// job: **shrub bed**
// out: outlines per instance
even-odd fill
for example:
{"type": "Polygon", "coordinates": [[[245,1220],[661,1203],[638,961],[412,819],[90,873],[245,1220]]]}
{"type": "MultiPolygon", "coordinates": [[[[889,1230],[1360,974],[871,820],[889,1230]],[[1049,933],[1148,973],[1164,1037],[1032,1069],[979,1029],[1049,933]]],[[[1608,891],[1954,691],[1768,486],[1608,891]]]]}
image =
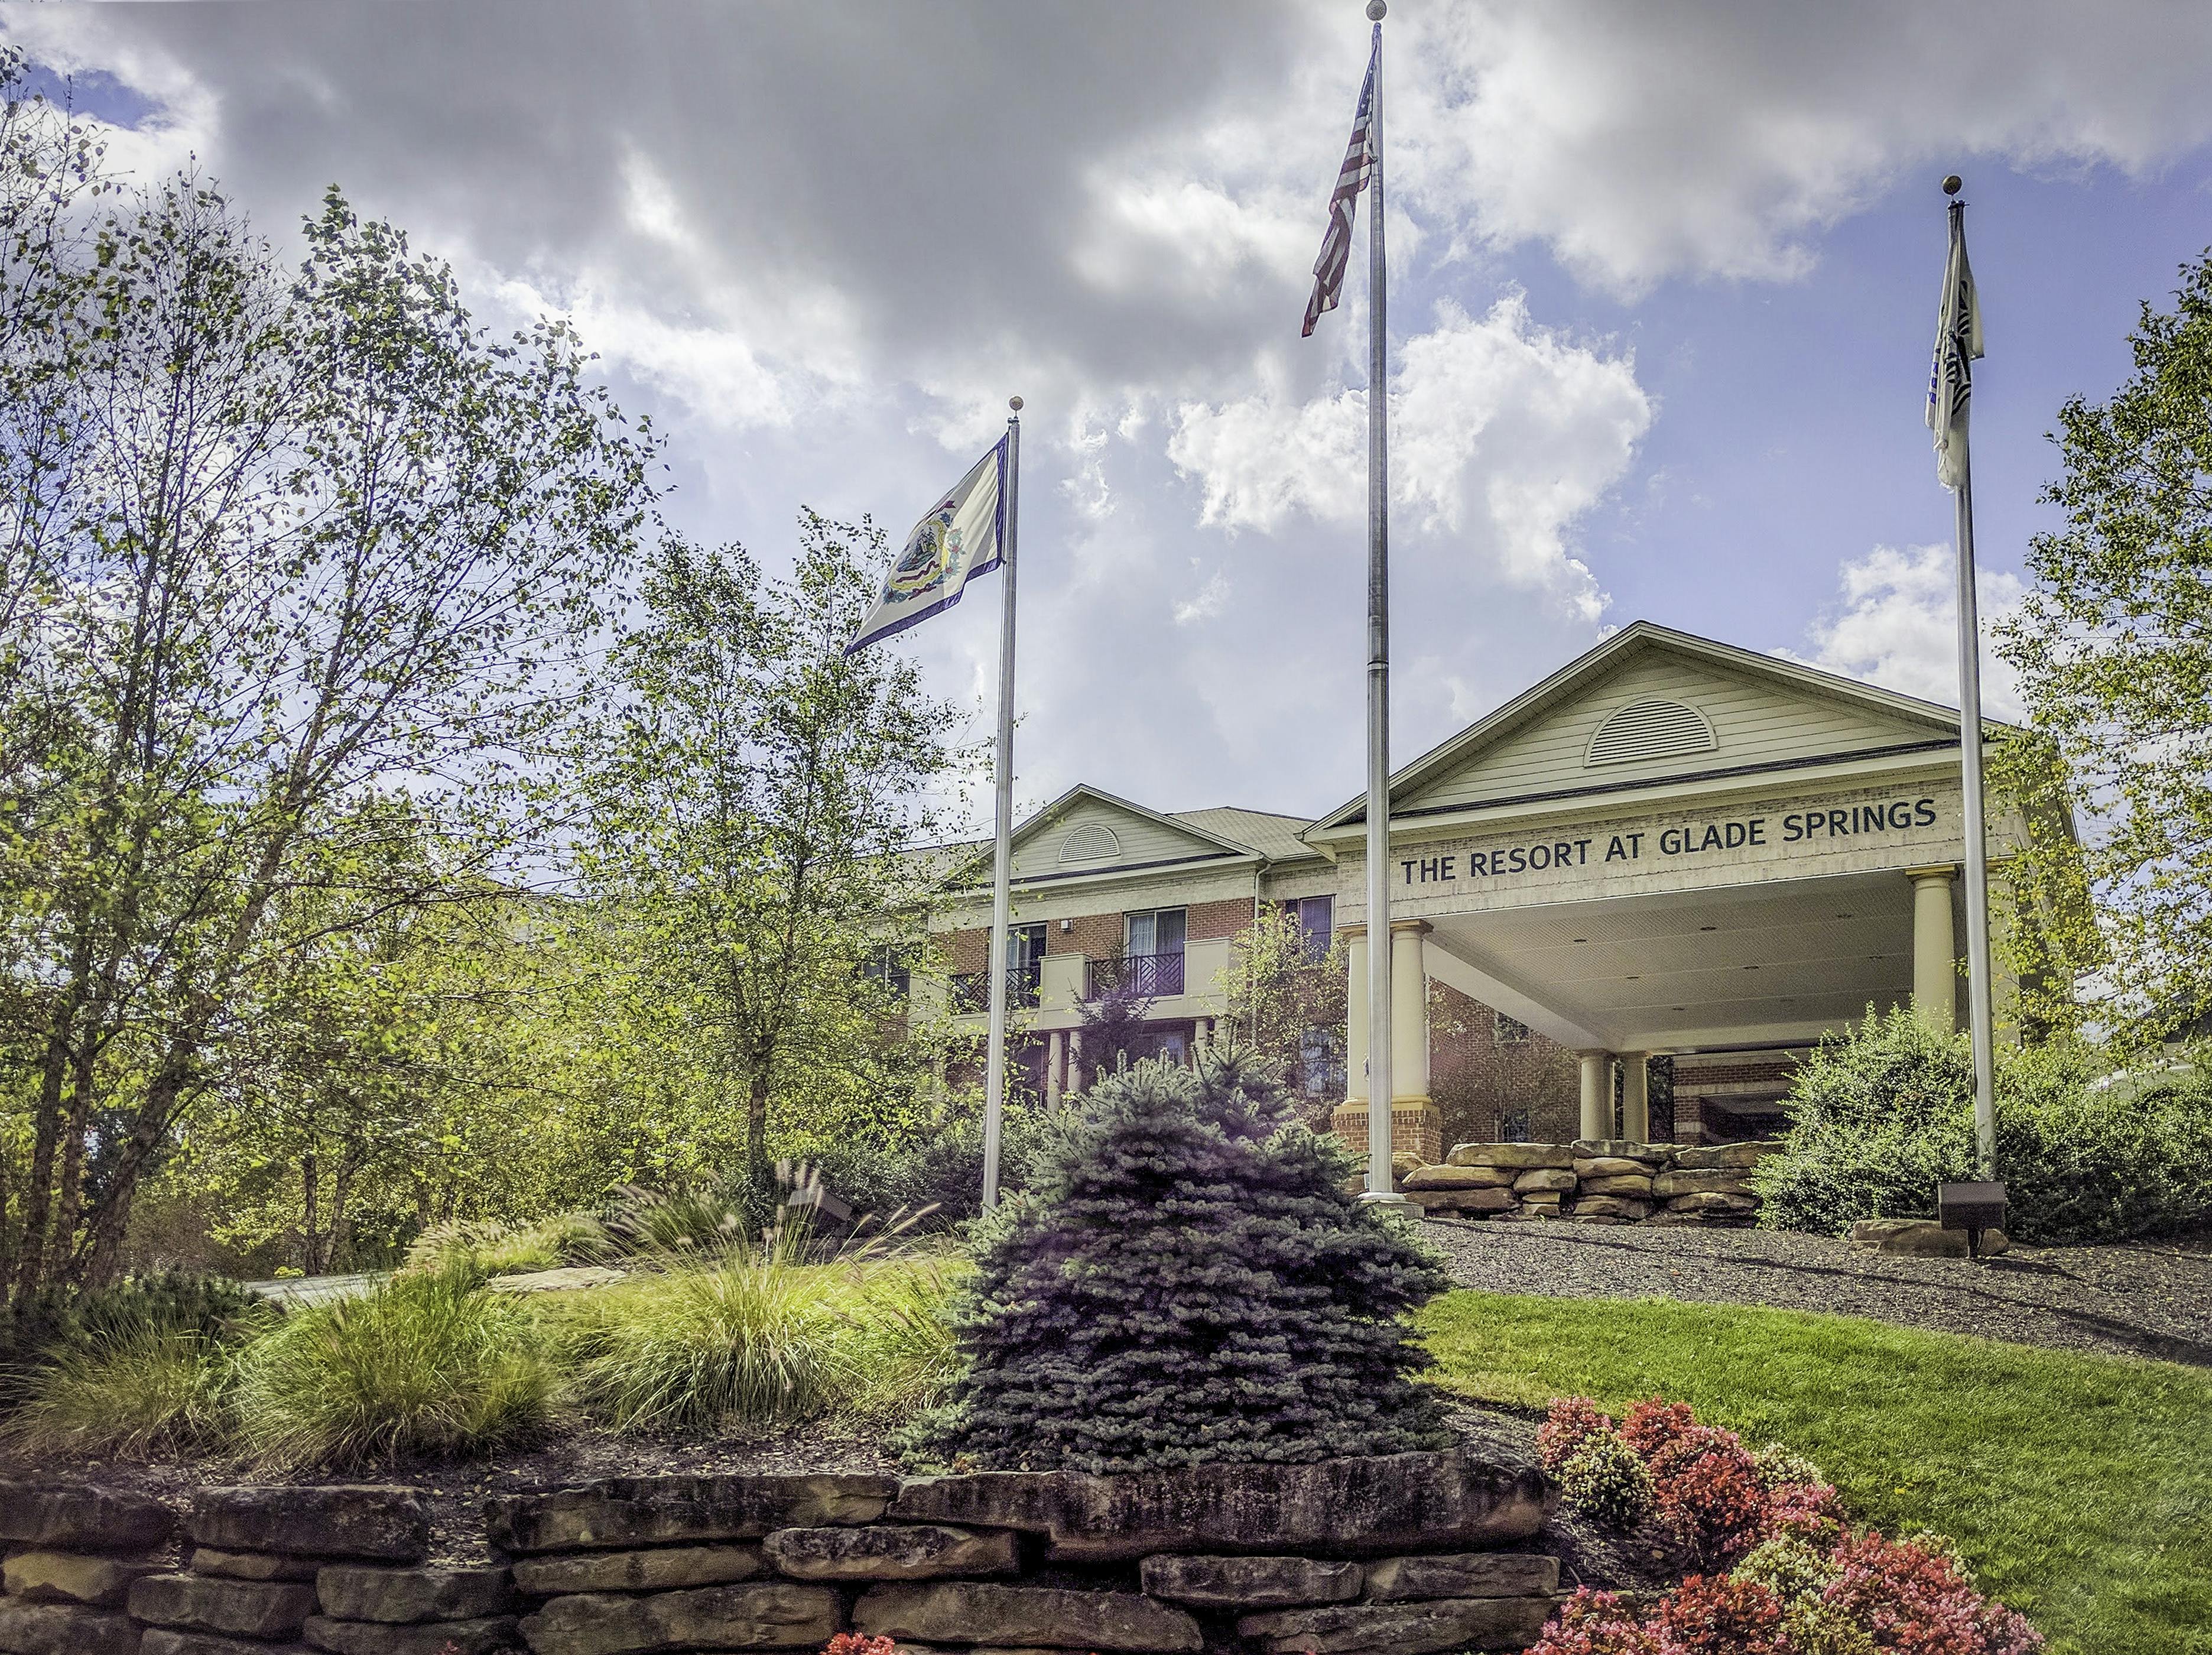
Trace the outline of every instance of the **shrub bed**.
{"type": "Polygon", "coordinates": [[[1875,1655],[1878,1651],[1910,1651],[1915,1655],[2032,1655],[2044,1641],[2021,1615],[1983,1596],[1948,1543],[1927,1535],[1895,1542],[1871,1530],[1854,1533],[1844,1520],[1838,1497],[1808,1463],[1776,1447],[1753,1454],[1734,1433],[1698,1424],[1688,1407],[1653,1400],[1637,1404],[1617,1423],[1586,1397],[1556,1402],[1539,1434],[1540,1453],[1572,1503],[1589,1519],[1620,1529],[1649,1522],[1698,1571],[1655,1602],[1632,1604],[1616,1594],[1583,1587],[1562,1608],[1528,1655],[1875,1655]]]}
{"type": "MultiPolygon", "coordinates": [[[[2010,1185],[2010,1234],[2045,1244],[2108,1241],[2182,1233],[2212,1223],[2212,1091],[2197,1078],[2100,1084],[2088,1049],[2060,1043],[2033,1049],[1999,1048],[1996,1074],[1997,1152],[2001,1174],[2010,1185]]],[[[1855,1220],[1873,1216],[1932,1218],[1937,1184],[1974,1177],[1973,1079],[1968,1040],[1939,1035],[1900,1008],[1824,1042],[1801,1069],[1788,1104],[1790,1123],[1782,1153],[1761,1162],[1752,1176],[1769,1226],[1838,1234],[1855,1220]]]]}

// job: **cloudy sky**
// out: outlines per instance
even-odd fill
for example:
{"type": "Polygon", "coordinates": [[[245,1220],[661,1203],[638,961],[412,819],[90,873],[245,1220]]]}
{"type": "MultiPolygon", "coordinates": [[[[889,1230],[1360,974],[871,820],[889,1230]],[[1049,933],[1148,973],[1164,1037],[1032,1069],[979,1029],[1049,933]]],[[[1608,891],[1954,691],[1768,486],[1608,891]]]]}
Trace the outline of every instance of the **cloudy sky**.
{"type": "MultiPolygon", "coordinates": [[[[0,26],[118,131],[111,154],[149,173],[196,157],[280,240],[331,182],[455,263],[483,319],[501,327],[545,310],[573,315],[629,407],[649,411],[671,440],[671,521],[782,561],[800,505],[903,527],[1001,429],[1007,394],[1024,396],[1019,798],[1034,804],[1083,779],[1167,809],[1226,804],[1318,813],[1361,785],[1364,289],[1302,342],[1297,325],[1367,45],[1358,0],[629,3],[613,0],[328,1],[322,4],[0,6],[0,26]]],[[[1407,758],[1639,617],[1948,697],[1948,497],[1937,488],[1921,416],[1944,240],[1941,174],[1962,172],[1990,353],[1977,374],[1975,466],[1985,606],[2014,601],[2060,401],[2118,384],[2137,301],[2166,295],[2212,231],[2212,9],[2197,0],[1856,0],[1819,8],[1731,0],[1398,0],[1389,27],[1396,759],[1407,758]]],[[[995,647],[996,589],[897,640],[986,728],[995,647]]]]}

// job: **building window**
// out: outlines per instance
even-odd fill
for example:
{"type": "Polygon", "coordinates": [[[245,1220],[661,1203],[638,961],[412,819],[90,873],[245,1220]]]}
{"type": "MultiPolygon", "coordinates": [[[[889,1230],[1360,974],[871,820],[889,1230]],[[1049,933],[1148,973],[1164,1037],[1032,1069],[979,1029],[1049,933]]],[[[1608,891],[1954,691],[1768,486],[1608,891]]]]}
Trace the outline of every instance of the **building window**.
{"type": "Polygon", "coordinates": [[[1176,908],[1128,913],[1125,916],[1125,952],[1131,957],[1182,955],[1186,938],[1186,910],[1176,908]]]}
{"type": "Polygon", "coordinates": [[[1495,1013],[1494,1017],[1494,1044],[1500,1047],[1527,1043],[1530,1037],[1530,1031],[1525,1024],[1503,1013],[1495,1013]]]}
{"type": "Polygon", "coordinates": [[[1335,1030],[1323,1026],[1304,1030],[1301,1038],[1301,1086],[1305,1094],[1311,1098],[1340,1097],[1344,1093],[1346,1076],[1342,1044],[1335,1030]]]}
{"type": "Polygon", "coordinates": [[[1498,1130],[1500,1142],[1525,1142],[1532,1141],[1532,1110],[1526,1104],[1505,1109],[1500,1115],[1498,1130]]]}
{"type": "Polygon", "coordinates": [[[1308,959],[1318,960],[1327,956],[1333,940],[1333,896],[1323,895],[1288,900],[1282,904],[1285,916],[1291,920],[1301,934],[1308,959]]]}
{"type": "Polygon", "coordinates": [[[887,945],[872,951],[861,963],[860,974],[864,978],[880,983],[892,998],[902,1001],[908,998],[910,987],[910,969],[899,947],[887,945]]]}

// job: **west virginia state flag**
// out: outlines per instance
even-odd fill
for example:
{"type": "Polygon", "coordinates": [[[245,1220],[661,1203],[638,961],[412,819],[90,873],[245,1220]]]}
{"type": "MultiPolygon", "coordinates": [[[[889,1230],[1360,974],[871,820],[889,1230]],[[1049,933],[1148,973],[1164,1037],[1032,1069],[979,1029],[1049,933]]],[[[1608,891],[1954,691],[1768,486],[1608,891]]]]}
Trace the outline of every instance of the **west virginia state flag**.
{"type": "Polygon", "coordinates": [[[968,581],[1000,565],[1003,559],[1008,441],[1003,438],[914,526],[890,569],[878,603],[844,653],[848,655],[872,642],[902,630],[958,602],[968,581]]]}

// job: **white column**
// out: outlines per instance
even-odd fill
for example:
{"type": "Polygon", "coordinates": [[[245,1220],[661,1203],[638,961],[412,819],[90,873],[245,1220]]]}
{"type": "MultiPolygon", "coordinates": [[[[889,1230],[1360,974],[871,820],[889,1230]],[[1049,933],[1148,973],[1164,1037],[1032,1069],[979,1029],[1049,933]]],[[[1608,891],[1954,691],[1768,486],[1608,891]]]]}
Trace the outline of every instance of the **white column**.
{"type": "Polygon", "coordinates": [[[1624,1068],[1622,1096],[1623,1134],[1626,1139],[1641,1144],[1650,1141],[1648,1081],[1648,1053],[1625,1053],[1620,1055],[1624,1068]]]}
{"type": "Polygon", "coordinates": [[[1391,1011],[1393,1104],[1429,1102],[1428,994],[1424,948],[1424,936],[1431,928],[1426,921],[1395,921],[1391,927],[1391,1011]]]}
{"type": "Polygon", "coordinates": [[[1081,1050],[1082,1046],[1082,1036],[1080,1029],[1072,1029],[1066,1031],[1067,1093],[1077,1094],[1082,1091],[1081,1050]]]}
{"type": "Polygon", "coordinates": [[[1367,934],[1364,927],[1346,928],[1348,986],[1346,1044],[1346,1104],[1366,1104],[1369,1097],[1367,976],[1368,972],[1367,934]]]}
{"type": "Polygon", "coordinates": [[[1063,1090],[1062,1070],[1065,1055],[1064,1031],[1055,1029],[1048,1032],[1044,1085],[1044,1101],[1048,1109],[1056,1109],[1060,1102],[1063,1090]]]}
{"type": "Polygon", "coordinates": [[[1612,1138],[1610,1055],[1601,1050],[1586,1050],[1577,1053],[1580,1064],[1580,1136],[1585,1140],[1604,1140],[1612,1138]]]}
{"type": "Polygon", "coordinates": [[[1914,887],[1913,964],[1912,1002],[1915,1013],[1933,1030],[1948,1036],[1956,1031],[1956,1001],[1959,981],[1951,892],[1956,868],[1948,866],[1906,870],[1914,887]]]}

